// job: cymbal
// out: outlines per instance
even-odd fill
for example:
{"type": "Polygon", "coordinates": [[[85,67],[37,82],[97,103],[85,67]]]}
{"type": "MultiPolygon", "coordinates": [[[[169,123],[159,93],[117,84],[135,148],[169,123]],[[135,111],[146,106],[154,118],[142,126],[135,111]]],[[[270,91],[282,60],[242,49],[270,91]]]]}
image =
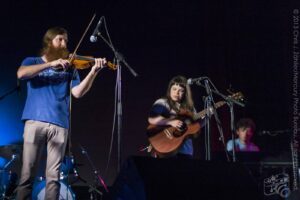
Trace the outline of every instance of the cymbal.
{"type": "Polygon", "coordinates": [[[23,145],[24,144],[6,144],[8,145],[4,145],[0,146],[0,150],[3,149],[9,149],[13,150],[22,149],[23,145]]]}
{"type": "Polygon", "coordinates": [[[21,154],[23,147],[23,145],[21,144],[8,144],[10,145],[6,145],[0,146],[0,155],[1,157],[10,158],[13,154],[17,154],[17,155],[21,154]]]}

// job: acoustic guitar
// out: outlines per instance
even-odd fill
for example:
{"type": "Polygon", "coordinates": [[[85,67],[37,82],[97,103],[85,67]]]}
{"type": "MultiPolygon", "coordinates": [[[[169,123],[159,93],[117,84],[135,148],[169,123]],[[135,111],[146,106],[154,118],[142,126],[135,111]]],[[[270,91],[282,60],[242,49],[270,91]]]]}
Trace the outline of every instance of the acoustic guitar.
{"type": "MultiPolygon", "coordinates": [[[[179,148],[186,138],[197,135],[200,131],[201,128],[200,121],[206,117],[208,113],[212,115],[212,108],[208,108],[201,111],[197,113],[193,113],[189,111],[183,110],[180,111],[175,119],[178,119],[185,122],[183,126],[179,129],[169,126],[164,126],[152,125],[150,124],[147,128],[147,133],[148,139],[155,152],[159,155],[164,156],[168,156],[177,153],[179,148]]],[[[229,97],[240,101],[243,97],[241,91],[230,96],[229,97]]],[[[227,103],[224,101],[220,101],[215,104],[215,108],[219,108],[227,103]]]]}

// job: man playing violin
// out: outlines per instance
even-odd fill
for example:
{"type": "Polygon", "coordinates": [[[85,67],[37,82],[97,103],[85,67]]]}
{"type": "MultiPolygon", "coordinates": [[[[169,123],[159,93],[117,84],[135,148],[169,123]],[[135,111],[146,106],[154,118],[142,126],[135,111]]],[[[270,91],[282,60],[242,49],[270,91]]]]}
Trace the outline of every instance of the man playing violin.
{"type": "Polygon", "coordinates": [[[23,112],[22,119],[25,122],[24,133],[23,161],[21,175],[17,192],[17,200],[31,199],[32,186],[37,168],[37,164],[40,159],[42,150],[46,143],[47,149],[46,182],[45,200],[55,200],[59,198],[60,185],[59,180],[60,167],[63,159],[67,142],[69,125],[69,116],[70,92],[76,99],[84,96],[90,89],[100,69],[104,67],[106,63],[106,58],[101,58],[95,59],[95,63],[86,77],[81,82],[77,70],[73,68],[71,62],[67,59],[69,56],[69,52],[67,48],[68,36],[67,31],[59,27],[55,27],[47,30],[43,38],[43,46],[40,57],[28,57],[24,59],[18,70],[17,75],[18,79],[26,80],[27,84],[27,98],[23,112]],[[56,70],[61,67],[64,70],[56,70]]]}

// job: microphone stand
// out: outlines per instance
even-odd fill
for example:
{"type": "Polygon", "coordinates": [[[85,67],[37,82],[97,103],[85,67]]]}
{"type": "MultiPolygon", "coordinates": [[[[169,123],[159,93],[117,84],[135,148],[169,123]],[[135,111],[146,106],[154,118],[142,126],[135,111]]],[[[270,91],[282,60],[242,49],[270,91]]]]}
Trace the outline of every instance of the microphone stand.
{"type": "MultiPolygon", "coordinates": [[[[209,78],[208,77],[206,81],[205,79],[205,85],[201,84],[200,81],[197,81],[196,84],[197,85],[202,87],[205,88],[208,95],[213,103],[213,105],[211,108],[215,117],[216,123],[217,121],[217,125],[220,135],[220,139],[222,142],[223,143],[226,155],[228,161],[230,160],[229,157],[226,147],[222,126],[215,108],[214,103],[215,105],[212,95],[212,93],[216,94],[224,99],[230,105],[231,119],[231,131],[233,135],[232,137],[233,139],[233,159],[234,163],[236,161],[235,154],[234,132],[234,119],[233,104],[236,104],[242,107],[246,106],[242,103],[238,101],[219,92],[209,78]],[[208,81],[213,85],[214,89],[211,89],[208,83],[208,81]]],[[[210,147],[206,149],[210,151],[210,147]]],[[[207,154],[210,155],[210,152],[207,154]]],[[[208,133],[206,134],[211,134],[209,133],[208,133]]],[[[210,142],[207,143],[210,144],[210,142]]]]}
{"type": "Polygon", "coordinates": [[[211,108],[211,100],[209,96],[207,96],[206,98],[205,96],[204,102],[205,106],[204,107],[206,110],[206,116],[208,117],[205,117],[205,144],[206,154],[205,159],[207,160],[211,160],[211,148],[210,141],[211,143],[210,132],[210,118],[211,116],[209,108],[211,108]]]}
{"type": "MultiPolygon", "coordinates": [[[[102,36],[101,32],[97,31],[97,36],[100,36],[101,38],[108,46],[113,52],[117,63],[117,78],[116,82],[117,98],[117,127],[118,125],[117,132],[117,138],[118,136],[117,143],[118,148],[117,152],[117,156],[118,160],[117,165],[117,172],[120,172],[121,165],[122,161],[121,144],[122,122],[122,104],[121,95],[122,97],[121,90],[122,86],[121,77],[121,62],[126,66],[133,76],[137,77],[138,75],[133,69],[126,61],[124,57],[121,53],[116,50],[111,41],[109,37],[109,42],[102,36]]],[[[106,30],[108,37],[109,35],[106,26],[106,21],[104,17],[104,23],[106,30]]]]}
{"type": "MultiPolygon", "coordinates": [[[[221,124],[221,122],[219,118],[214,105],[215,105],[214,98],[213,100],[212,92],[207,79],[204,80],[205,86],[205,88],[209,98],[208,98],[210,102],[207,105],[211,106],[206,108],[207,112],[210,112],[210,108],[211,109],[214,115],[215,119],[217,123],[217,125],[219,132],[221,141],[222,141],[225,148],[226,151],[226,149],[226,148],[223,131],[221,124]]],[[[207,141],[208,146],[209,146],[207,149],[208,153],[206,154],[208,155],[207,160],[211,161],[211,154],[210,141],[207,141]]],[[[209,127],[207,127],[206,134],[208,136],[208,140],[210,140],[211,131],[209,127]]],[[[227,161],[228,160],[229,162],[229,157],[227,151],[224,152],[226,152],[227,161]]],[[[209,118],[208,121],[210,121],[209,118]]],[[[209,125],[211,124],[209,123],[208,123],[209,125]]]]}
{"type": "Polygon", "coordinates": [[[233,148],[232,149],[232,161],[235,162],[236,162],[236,147],[235,142],[236,144],[235,139],[235,130],[234,123],[235,125],[234,118],[234,111],[232,102],[228,101],[230,102],[227,102],[228,105],[230,109],[231,122],[230,123],[231,127],[230,125],[231,129],[231,135],[233,148]]]}
{"type": "MultiPolygon", "coordinates": [[[[81,152],[84,156],[85,155],[93,171],[94,177],[95,175],[95,180],[103,186],[106,192],[110,192],[109,191],[104,181],[100,175],[98,170],[96,168],[87,152],[82,146],[80,146],[81,152]]],[[[88,191],[95,191],[101,195],[102,195],[102,193],[94,187],[89,185],[90,188],[92,188],[88,191]]],[[[86,183],[86,181],[82,181],[86,183]]]]}
{"type": "Polygon", "coordinates": [[[205,141],[206,155],[205,159],[208,161],[212,160],[211,159],[211,146],[210,141],[211,143],[210,132],[211,132],[210,127],[210,116],[211,118],[210,110],[212,103],[211,105],[212,100],[211,98],[209,85],[205,81],[205,86],[208,96],[205,97],[204,102],[204,107],[206,111],[205,124],[205,141]]]}
{"type": "MultiPolygon", "coordinates": [[[[78,180],[79,180],[88,186],[89,188],[88,192],[90,193],[90,199],[98,199],[93,197],[95,197],[94,192],[98,193],[100,196],[104,196],[102,195],[104,194],[95,187],[89,184],[88,183],[88,182],[79,175],[77,176],[78,180]]],[[[77,181],[73,182],[74,183],[77,181]]]]}
{"type": "MultiPolygon", "coordinates": [[[[104,194],[95,187],[89,184],[86,180],[82,178],[75,167],[74,166],[74,170],[73,168],[75,174],[76,180],[69,184],[69,179],[68,182],[68,189],[69,189],[71,185],[77,182],[78,180],[82,182],[89,187],[89,188],[88,192],[92,194],[90,194],[90,199],[95,199],[94,196],[95,196],[94,193],[98,193],[100,196],[104,196],[102,195],[104,194]]],[[[69,178],[69,173],[68,175],[68,180],[69,178]]]]}

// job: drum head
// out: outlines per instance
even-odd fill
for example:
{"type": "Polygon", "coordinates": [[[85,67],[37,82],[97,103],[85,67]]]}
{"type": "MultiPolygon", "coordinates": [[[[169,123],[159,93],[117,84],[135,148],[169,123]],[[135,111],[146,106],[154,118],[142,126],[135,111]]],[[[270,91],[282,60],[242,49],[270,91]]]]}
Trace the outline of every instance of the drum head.
{"type": "MultiPolygon", "coordinates": [[[[35,200],[44,200],[45,194],[45,187],[46,183],[44,179],[43,181],[39,182],[40,183],[35,184],[32,194],[32,199],[35,200]]],[[[73,191],[72,192],[70,185],[68,188],[66,184],[60,181],[60,191],[59,200],[64,200],[66,199],[71,200],[75,200],[75,195],[73,191]]]]}
{"type": "Polygon", "coordinates": [[[11,196],[17,185],[16,185],[18,177],[16,173],[6,170],[0,170],[0,199],[8,199],[8,195],[9,196],[11,196]],[[7,198],[4,198],[5,195],[7,198]]]}
{"type": "Polygon", "coordinates": [[[75,164],[74,157],[72,156],[66,156],[65,155],[64,160],[61,165],[60,172],[60,180],[66,182],[67,182],[72,185],[74,183],[78,180],[78,175],[77,170],[75,164]]]}
{"type": "Polygon", "coordinates": [[[0,170],[0,193],[1,195],[6,193],[8,186],[9,186],[10,176],[9,172],[5,170],[0,170]]]}
{"type": "Polygon", "coordinates": [[[69,156],[65,156],[63,161],[61,165],[61,172],[64,172],[62,173],[67,174],[73,171],[74,167],[74,158],[69,156]]]}
{"type": "Polygon", "coordinates": [[[4,168],[8,161],[6,158],[0,157],[0,169],[4,169],[4,168]]]}
{"type": "Polygon", "coordinates": [[[6,185],[8,185],[10,179],[10,175],[9,171],[5,170],[0,170],[0,184],[1,186],[6,185]]]}

